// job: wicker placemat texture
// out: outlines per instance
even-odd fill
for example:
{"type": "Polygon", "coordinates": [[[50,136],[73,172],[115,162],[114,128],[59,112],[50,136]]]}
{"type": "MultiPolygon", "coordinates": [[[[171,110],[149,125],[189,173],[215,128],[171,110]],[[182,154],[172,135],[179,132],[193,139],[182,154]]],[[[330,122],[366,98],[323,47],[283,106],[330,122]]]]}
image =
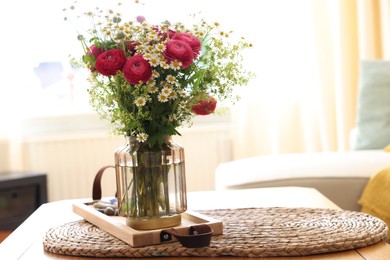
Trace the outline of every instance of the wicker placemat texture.
{"type": "Polygon", "coordinates": [[[387,227],[385,223],[379,219],[360,212],[328,209],[293,208],[270,208],[231,209],[198,211],[222,221],[224,225],[224,235],[213,236],[209,247],[201,248],[185,248],[178,242],[136,248],[132,247],[95,226],[83,220],[69,223],[49,229],[43,239],[44,249],[50,252],[65,255],[103,257],[140,257],[163,256],[232,256],[255,257],[284,256],[298,256],[334,252],[365,247],[381,241],[386,237],[387,227]]]}

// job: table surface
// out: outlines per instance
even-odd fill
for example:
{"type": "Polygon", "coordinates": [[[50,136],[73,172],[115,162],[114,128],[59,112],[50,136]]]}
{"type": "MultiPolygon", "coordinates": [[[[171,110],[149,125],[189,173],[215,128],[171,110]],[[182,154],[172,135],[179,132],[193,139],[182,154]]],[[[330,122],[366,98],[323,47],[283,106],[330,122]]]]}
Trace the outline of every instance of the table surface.
{"type": "MultiPolygon", "coordinates": [[[[279,187],[277,188],[269,188],[237,190],[195,192],[188,193],[188,208],[192,210],[207,209],[239,208],[252,207],[295,207],[326,208],[339,209],[339,207],[316,190],[311,188],[291,187],[279,187]]],[[[80,259],[92,259],[90,258],[67,256],[55,254],[44,251],[42,242],[45,232],[50,228],[69,222],[80,220],[81,217],[72,212],[72,204],[77,201],[90,201],[90,199],[83,199],[79,200],[66,200],[53,202],[44,204],[39,208],[8,237],[0,244],[0,253],[1,259],[80,259]]],[[[275,257],[270,259],[325,259],[390,259],[390,245],[384,242],[381,242],[374,245],[359,249],[327,254],[318,255],[314,255],[307,257],[275,257]]],[[[175,257],[175,259],[194,260],[207,259],[203,257],[175,257]]],[[[218,257],[217,259],[226,259],[232,260],[232,257],[218,257]]],[[[243,259],[238,256],[233,259],[243,259]]],[[[114,258],[103,258],[106,259],[116,259],[114,258]]]]}

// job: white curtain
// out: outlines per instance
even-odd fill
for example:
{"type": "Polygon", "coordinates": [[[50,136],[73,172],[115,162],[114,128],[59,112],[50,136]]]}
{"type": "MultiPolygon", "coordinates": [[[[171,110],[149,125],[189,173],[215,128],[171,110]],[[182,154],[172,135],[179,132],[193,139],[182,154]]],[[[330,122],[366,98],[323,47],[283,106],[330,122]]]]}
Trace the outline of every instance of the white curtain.
{"type": "Polygon", "coordinates": [[[290,1],[301,8],[292,9],[289,15],[274,18],[286,21],[283,28],[274,27],[273,21],[269,21],[270,28],[278,30],[275,34],[281,37],[275,44],[283,51],[283,56],[275,55],[274,63],[279,62],[279,66],[262,68],[258,73],[258,78],[252,86],[244,91],[244,99],[234,111],[234,129],[233,133],[234,147],[234,159],[265,154],[295,152],[335,151],[350,149],[350,134],[355,124],[359,74],[359,61],[365,59],[381,59],[389,57],[389,17],[390,5],[388,0],[341,0],[315,0],[311,1],[290,1]],[[296,36],[289,40],[283,39],[283,35],[292,33],[296,36]],[[294,17],[298,17],[304,21],[297,26],[294,17]]]}

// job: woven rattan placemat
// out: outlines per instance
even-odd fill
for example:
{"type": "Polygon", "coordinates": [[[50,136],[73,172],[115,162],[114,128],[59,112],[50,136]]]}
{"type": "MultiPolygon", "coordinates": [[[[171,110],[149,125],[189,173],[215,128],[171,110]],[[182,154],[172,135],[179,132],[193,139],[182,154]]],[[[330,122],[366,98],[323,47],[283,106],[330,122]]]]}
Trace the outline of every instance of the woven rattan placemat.
{"type": "Polygon", "coordinates": [[[52,253],[80,256],[107,257],[139,257],[162,256],[234,256],[257,257],[280,256],[295,256],[334,252],[368,246],[381,241],[386,237],[387,227],[385,223],[379,219],[359,212],[327,209],[292,208],[251,208],[245,209],[209,210],[199,212],[223,221],[224,235],[213,236],[209,247],[201,248],[184,248],[179,242],[175,242],[158,245],[136,248],[132,247],[95,226],[83,220],[69,223],[48,230],[43,239],[44,249],[52,253]]]}

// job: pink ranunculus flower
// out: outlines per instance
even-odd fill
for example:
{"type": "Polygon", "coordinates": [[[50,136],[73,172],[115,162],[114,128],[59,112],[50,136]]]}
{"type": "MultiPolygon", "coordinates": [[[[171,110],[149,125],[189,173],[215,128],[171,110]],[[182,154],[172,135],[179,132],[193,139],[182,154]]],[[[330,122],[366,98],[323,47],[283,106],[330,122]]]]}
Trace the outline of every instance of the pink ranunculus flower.
{"type": "Polygon", "coordinates": [[[192,111],[197,115],[208,115],[212,113],[213,113],[216,108],[217,102],[215,98],[210,96],[209,99],[199,101],[197,105],[192,106],[192,111]]]}
{"type": "Polygon", "coordinates": [[[176,34],[171,38],[174,40],[180,40],[184,41],[190,45],[193,51],[194,55],[194,59],[198,56],[201,50],[201,42],[196,37],[189,33],[186,33],[182,32],[176,34]]]}
{"type": "Polygon", "coordinates": [[[139,16],[136,17],[136,20],[140,23],[144,22],[146,20],[144,16],[139,15],[139,16]]]}
{"type": "Polygon", "coordinates": [[[127,60],[122,70],[125,78],[129,83],[134,84],[138,84],[147,82],[152,76],[152,68],[148,61],[144,59],[142,55],[138,54],[128,59],[127,60]]]}
{"type": "Polygon", "coordinates": [[[123,67],[126,61],[126,57],[123,51],[118,49],[112,49],[107,51],[106,51],[99,55],[96,60],[95,67],[97,71],[103,75],[108,76],[112,76],[116,75],[117,71],[122,70],[123,67]]]}
{"type": "Polygon", "coordinates": [[[184,41],[180,40],[171,40],[166,43],[166,48],[163,54],[168,63],[168,64],[176,60],[182,63],[181,69],[185,69],[191,65],[194,59],[194,56],[193,51],[190,45],[184,41]]]}

